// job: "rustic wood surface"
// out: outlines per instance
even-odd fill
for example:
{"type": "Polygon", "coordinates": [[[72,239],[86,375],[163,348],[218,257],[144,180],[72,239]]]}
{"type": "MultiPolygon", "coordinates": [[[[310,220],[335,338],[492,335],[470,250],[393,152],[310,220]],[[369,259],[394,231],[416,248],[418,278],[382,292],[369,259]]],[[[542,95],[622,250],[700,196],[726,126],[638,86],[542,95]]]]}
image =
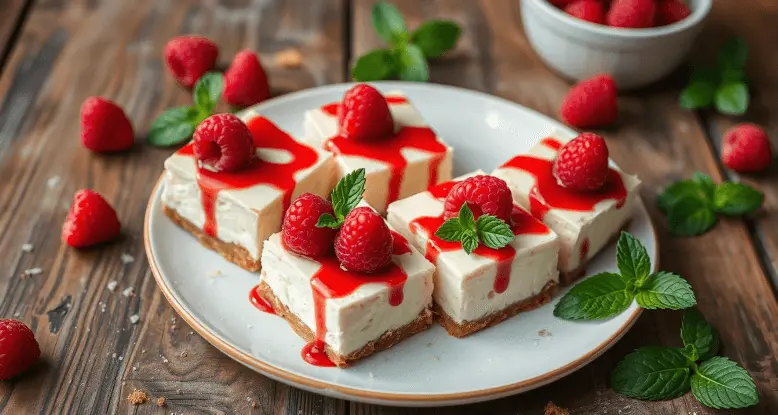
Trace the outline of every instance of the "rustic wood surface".
{"type": "MultiPolygon", "coordinates": [[[[188,103],[188,95],[171,79],[159,57],[167,38],[194,31],[218,42],[223,66],[242,47],[260,51],[276,94],[346,80],[349,64],[356,56],[380,45],[370,26],[370,0],[133,0],[1,0],[0,13],[0,185],[0,318],[17,317],[33,327],[45,357],[34,371],[13,382],[0,382],[0,412],[10,414],[43,413],[163,413],[358,414],[540,414],[549,400],[580,414],[693,414],[721,413],[702,407],[690,395],[667,402],[643,402],[621,397],[608,388],[607,377],[614,366],[628,351],[645,344],[678,345],[680,312],[646,312],[624,339],[594,362],[559,382],[519,396],[460,408],[404,409],[354,403],[323,397],[275,382],[237,364],[209,345],[176,316],[155,285],[143,252],[142,226],[146,200],[168,151],[143,144],[144,134],[154,117],[167,107],[188,103]],[[68,248],[59,241],[59,230],[73,192],[81,187],[95,188],[117,207],[124,231],[121,240],[104,247],[79,252],[68,248]],[[135,124],[138,143],[128,154],[97,156],[85,151],[77,141],[80,102],[93,94],[119,101],[135,124]],[[305,56],[301,68],[283,69],[273,62],[273,53],[288,48],[298,48],[305,56]],[[145,390],[153,400],[136,408],[125,399],[135,389],[145,390]],[[24,270],[40,266],[42,274],[21,279],[24,270]],[[116,293],[106,289],[107,282],[118,281],[116,293]],[[164,395],[167,407],[156,407],[155,400],[164,395]],[[25,242],[35,247],[29,254],[20,249],[25,242]],[[131,286],[135,295],[125,297],[120,292],[131,286]],[[136,313],[142,318],[135,326],[128,319],[136,313]]],[[[718,180],[735,177],[720,166],[717,155],[721,134],[738,119],[680,110],[676,99],[686,77],[683,70],[662,83],[621,97],[623,115],[617,127],[604,132],[615,159],[639,174],[646,184],[642,194],[659,232],[663,269],[681,273],[694,286],[702,312],[722,332],[723,353],[746,367],[756,380],[762,402],[756,407],[738,413],[778,413],[778,304],[774,290],[778,281],[778,185],[775,167],[763,175],[742,178],[766,191],[765,212],[745,220],[724,220],[711,232],[699,238],[671,238],[665,230],[663,216],[650,203],[666,183],[702,170],[718,180]]],[[[411,28],[431,17],[455,19],[465,30],[456,50],[432,65],[432,80],[492,93],[553,116],[570,84],[547,69],[537,58],[523,35],[517,0],[443,0],[424,2],[396,1],[411,28]]],[[[774,54],[778,5],[770,0],[717,1],[711,19],[692,60],[710,60],[718,43],[731,33],[746,36],[752,53],[748,71],[754,96],[748,118],[775,133],[778,116],[778,55],[774,54]]]]}

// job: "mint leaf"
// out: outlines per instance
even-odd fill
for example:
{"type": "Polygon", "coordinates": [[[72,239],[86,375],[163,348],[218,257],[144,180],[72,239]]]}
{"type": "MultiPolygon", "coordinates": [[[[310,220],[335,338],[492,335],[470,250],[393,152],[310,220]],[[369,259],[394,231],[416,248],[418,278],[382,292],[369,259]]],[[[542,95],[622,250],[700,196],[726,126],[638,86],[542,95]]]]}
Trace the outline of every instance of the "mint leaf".
{"type": "Polygon", "coordinates": [[[435,233],[435,236],[445,241],[454,242],[461,242],[466,230],[461,226],[459,218],[453,218],[444,222],[438,229],[435,233]]]}
{"type": "Polygon", "coordinates": [[[713,200],[714,193],[717,185],[713,181],[710,176],[707,175],[700,172],[695,172],[692,177],[692,181],[698,185],[705,198],[709,202],[713,200]]]}
{"type": "Polygon", "coordinates": [[[679,236],[696,236],[704,233],[712,227],[716,222],[715,213],[702,198],[688,195],[682,195],[672,206],[669,210],[668,215],[668,224],[672,235],[679,236]]]}
{"type": "Polygon", "coordinates": [[[720,113],[728,115],[741,115],[745,113],[748,107],[750,98],[748,89],[745,83],[739,82],[727,83],[720,85],[716,92],[715,100],[716,108],[720,113]]]}
{"type": "Polygon", "coordinates": [[[223,76],[221,73],[213,72],[208,72],[199,78],[194,88],[194,100],[195,106],[199,108],[203,113],[212,114],[222,94],[224,83],[223,76]]]}
{"type": "Polygon", "coordinates": [[[682,108],[691,110],[695,109],[706,108],[713,104],[716,91],[716,85],[705,82],[693,82],[683,90],[680,96],[680,104],[682,108]]]}
{"type": "Polygon", "coordinates": [[[744,184],[739,183],[725,182],[716,188],[713,199],[713,207],[717,212],[729,215],[742,215],[753,212],[762,206],[764,199],[763,193],[744,184]]]}
{"type": "Polygon", "coordinates": [[[395,72],[394,63],[394,56],[391,50],[385,49],[375,49],[360,57],[353,68],[351,74],[352,78],[357,81],[364,82],[386,79],[392,76],[395,72]]]}
{"type": "Polygon", "coordinates": [[[713,357],[700,365],[691,379],[691,388],[696,399],[701,403],[712,408],[742,408],[756,405],[759,401],[756,386],[746,370],[742,368],[732,361],[724,357],[713,357]]]}
{"type": "Polygon", "coordinates": [[[745,72],[741,69],[735,68],[724,68],[721,72],[721,78],[722,82],[726,83],[745,82],[746,78],[745,72]]]}
{"type": "Polygon", "coordinates": [[[341,225],[342,221],[340,221],[329,213],[324,213],[319,217],[317,222],[315,225],[316,227],[321,228],[327,227],[328,228],[337,229],[341,225]]]}
{"type": "Polygon", "coordinates": [[[651,271],[651,265],[649,256],[644,245],[630,234],[626,232],[622,232],[617,243],[617,265],[623,279],[630,282],[641,281],[648,277],[651,271]]]}
{"type": "Polygon", "coordinates": [[[335,186],[331,194],[331,198],[334,212],[339,224],[352,209],[358,205],[361,200],[364,193],[365,185],[365,168],[360,168],[344,176],[335,186]]]}
{"type": "Polygon", "coordinates": [[[696,362],[699,358],[699,356],[697,348],[692,344],[688,345],[684,345],[686,346],[682,349],[681,348],[681,353],[686,357],[689,362],[696,362]]]}
{"type": "Polygon", "coordinates": [[[463,232],[461,243],[462,241],[462,246],[465,251],[468,255],[477,249],[479,242],[477,234],[471,230],[467,230],[463,232]]]}
{"type": "Polygon", "coordinates": [[[634,293],[620,275],[613,273],[600,273],[580,282],[567,292],[555,306],[554,315],[560,318],[571,320],[592,320],[609,318],[622,312],[630,305],[634,297],[634,293]]]}
{"type": "Polygon", "coordinates": [[[720,68],[730,68],[741,69],[745,68],[748,56],[748,46],[745,40],[740,37],[730,37],[719,50],[718,60],[720,68]]]}
{"type": "Polygon", "coordinates": [[[660,271],[648,278],[643,286],[637,289],[636,300],[639,306],[646,309],[672,309],[674,310],[692,307],[696,304],[696,299],[691,287],[686,280],[675,274],[668,272],[660,271]]]}
{"type": "Polygon", "coordinates": [[[685,311],[682,322],[681,331],[681,337],[685,346],[693,345],[697,350],[699,355],[699,359],[705,360],[713,356],[718,352],[720,345],[717,331],[706,321],[701,313],[695,308],[690,308],[685,311]]]}
{"type": "Polygon", "coordinates": [[[477,234],[481,242],[486,246],[493,249],[498,249],[504,247],[512,242],[515,236],[510,226],[502,220],[490,215],[480,215],[476,222],[477,234]]]}
{"type": "Polygon", "coordinates": [[[197,125],[199,112],[197,108],[189,106],[183,106],[170,109],[161,114],[157,119],[152,122],[147,138],[148,142],[153,145],[165,147],[179,144],[191,138],[197,125]]]}
{"type": "Polygon", "coordinates": [[[401,45],[406,43],[408,39],[408,31],[403,17],[394,5],[383,1],[374,5],[372,9],[372,20],[373,26],[377,34],[384,40],[393,45],[401,45]]]}
{"type": "Polygon", "coordinates": [[[611,376],[611,386],[616,392],[629,397],[647,400],[661,400],[674,398],[682,395],[689,390],[691,370],[690,363],[682,349],[666,347],[649,346],[640,348],[625,357],[616,367],[611,376]]]}
{"type": "Polygon", "coordinates": [[[460,224],[464,230],[472,231],[473,234],[475,234],[477,230],[476,225],[473,214],[467,203],[463,203],[459,210],[458,217],[460,224]]]}
{"type": "Polygon", "coordinates": [[[417,45],[411,44],[403,48],[398,50],[399,56],[399,65],[398,74],[400,79],[405,81],[426,82],[429,78],[428,66],[422,51],[417,45]]]}
{"type": "Polygon", "coordinates": [[[704,189],[695,180],[682,180],[669,185],[657,199],[657,203],[659,208],[666,213],[669,212],[675,203],[683,197],[686,196],[698,198],[704,200],[706,196],[704,189]]]}
{"type": "Polygon", "coordinates": [[[424,23],[413,32],[411,38],[411,42],[419,47],[426,58],[435,58],[440,56],[454,47],[461,33],[460,27],[454,21],[436,20],[432,20],[424,23]]]}

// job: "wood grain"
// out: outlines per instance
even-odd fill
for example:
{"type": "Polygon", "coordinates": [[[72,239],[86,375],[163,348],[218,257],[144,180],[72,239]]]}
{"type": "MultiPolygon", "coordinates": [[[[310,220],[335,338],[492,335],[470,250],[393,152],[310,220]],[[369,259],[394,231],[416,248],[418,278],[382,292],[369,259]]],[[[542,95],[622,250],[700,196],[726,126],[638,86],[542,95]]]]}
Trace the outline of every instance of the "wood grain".
{"type": "Polygon", "coordinates": [[[1,70],[13,43],[17,30],[23,23],[30,0],[4,0],[0,14],[0,70],[1,70]]]}

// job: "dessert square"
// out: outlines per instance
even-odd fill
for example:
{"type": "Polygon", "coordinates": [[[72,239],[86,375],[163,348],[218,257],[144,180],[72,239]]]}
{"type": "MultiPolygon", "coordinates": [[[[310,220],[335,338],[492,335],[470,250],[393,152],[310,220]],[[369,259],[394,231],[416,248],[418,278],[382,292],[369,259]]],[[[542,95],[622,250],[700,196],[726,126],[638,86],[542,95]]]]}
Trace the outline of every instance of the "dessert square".
{"type": "Polygon", "coordinates": [[[573,191],[560,186],[552,173],[552,164],[560,148],[575,137],[555,130],[550,136],[543,139],[526,154],[516,156],[494,171],[493,175],[505,180],[511,189],[515,201],[530,211],[536,218],[540,219],[558,234],[561,240],[559,267],[563,284],[569,284],[584,274],[587,262],[612,241],[616,239],[631,219],[634,207],[638,202],[639,179],[622,171],[615,166],[611,166],[606,184],[600,191],[585,193],[573,191]]]}
{"type": "Polygon", "coordinates": [[[485,173],[478,171],[446,183],[439,184],[422,193],[391,203],[388,209],[388,222],[415,245],[436,267],[433,299],[437,319],[453,337],[463,337],[496,324],[520,312],[534,309],[549,301],[555,290],[558,280],[557,262],[558,254],[557,236],[549,228],[518,206],[514,205],[511,226],[515,235],[514,240],[503,248],[493,250],[481,244],[470,256],[466,253],[459,242],[447,242],[433,235],[443,223],[444,201],[454,183],[468,177],[485,173]]]}
{"type": "Polygon", "coordinates": [[[367,184],[364,200],[383,215],[390,202],[424,191],[432,185],[451,180],[453,149],[443,142],[424,120],[415,108],[401,92],[389,92],[385,96],[395,123],[395,134],[391,137],[383,140],[371,142],[358,142],[338,136],[338,103],[332,103],[306,112],[305,117],[306,139],[318,146],[325,148],[334,154],[339,178],[359,168],[366,168],[367,184]]]}
{"type": "Polygon", "coordinates": [[[313,147],[294,138],[263,116],[250,115],[243,118],[253,135],[257,151],[258,160],[247,168],[230,172],[216,172],[200,166],[194,156],[192,143],[185,145],[165,161],[164,184],[162,198],[164,212],[175,222],[197,237],[202,244],[247,270],[256,271],[260,270],[260,257],[264,241],[272,234],[280,230],[284,212],[293,198],[301,193],[308,192],[327,197],[334,184],[333,161],[330,153],[313,147]]]}

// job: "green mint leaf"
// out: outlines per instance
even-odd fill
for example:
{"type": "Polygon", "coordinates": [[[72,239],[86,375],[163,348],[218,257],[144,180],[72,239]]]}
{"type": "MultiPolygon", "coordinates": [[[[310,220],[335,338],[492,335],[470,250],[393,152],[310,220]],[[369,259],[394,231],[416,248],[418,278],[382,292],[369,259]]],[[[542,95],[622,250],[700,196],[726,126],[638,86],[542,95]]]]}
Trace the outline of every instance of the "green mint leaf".
{"type": "Polygon", "coordinates": [[[685,346],[694,345],[699,355],[699,359],[706,360],[715,355],[719,351],[720,343],[717,331],[711,326],[707,322],[699,311],[695,308],[690,308],[685,311],[682,322],[681,331],[681,337],[685,346]]]}
{"type": "Polygon", "coordinates": [[[475,251],[478,246],[479,242],[477,234],[471,230],[464,230],[462,237],[462,246],[465,251],[468,255],[475,251]]]}
{"type": "Polygon", "coordinates": [[[724,83],[734,83],[745,82],[747,79],[745,73],[743,69],[735,68],[724,68],[721,72],[721,81],[724,83]]]}
{"type": "Polygon", "coordinates": [[[560,300],[555,307],[554,316],[569,320],[592,320],[609,318],[622,312],[630,305],[634,297],[634,293],[620,275],[613,273],[600,273],[580,282],[567,292],[560,300]]]}
{"type": "Polygon", "coordinates": [[[739,82],[734,83],[727,83],[720,85],[716,92],[715,100],[716,108],[720,113],[728,115],[741,115],[745,113],[748,107],[750,98],[749,92],[745,83],[739,82]]]}
{"type": "Polygon", "coordinates": [[[384,40],[393,46],[405,44],[407,42],[409,34],[403,17],[394,5],[383,1],[374,5],[372,9],[372,24],[377,34],[384,40]]]}
{"type": "Polygon", "coordinates": [[[698,183],[693,180],[681,180],[670,185],[657,197],[657,205],[663,212],[668,213],[672,208],[681,198],[686,196],[698,198],[704,201],[705,197],[705,192],[699,183],[698,183]]]}
{"type": "Polygon", "coordinates": [[[747,185],[740,183],[725,182],[716,188],[713,199],[713,208],[717,212],[729,215],[742,215],[750,213],[758,209],[762,206],[764,199],[764,194],[747,185]]]}
{"type": "Polygon", "coordinates": [[[422,51],[417,45],[411,44],[403,48],[398,50],[399,58],[399,64],[398,75],[400,79],[405,81],[424,82],[429,79],[429,72],[426,60],[422,51]]]}
{"type": "Polygon", "coordinates": [[[511,228],[507,223],[500,219],[490,215],[482,215],[476,220],[477,235],[481,242],[486,246],[493,249],[498,249],[504,247],[512,242],[515,236],[511,228]]]}
{"type": "Polygon", "coordinates": [[[471,232],[476,235],[477,229],[473,213],[472,212],[467,203],[463,203],[459,211],[458,218],[460,224],[464,230],[473,231],[471,232]]]}
{"type": "Polygon", "coordinates": [[[696,362],[699,358],[698,350],[697,350],[696,346],[692,345],[687,345],[682,349],[681,350],[682,354],[687,358],[689,362],[696,362]]]}
{"type": "Polygon", "coordinates": [[[206,117],[212,114],[222,94],[224,83],[223,75],[221,73],[213,72],[208,72],[199,78],[194,88],[194,100],[195,106],[202,110],[202,112],[209,114],[206,117]]]}
{"type": "Polygon", "coordinates": [[[438,229],[435,233],[435,236],[445,241],[454,242],[461,242],[465,232],[465,229],[461,226],[459,218],[453,218],[444,222],[438,229]]]}
{"type": "Polygon", "coordinates": [[[699,365],[691,380],[691,388],[694,396],[702,404],[712,408],[742,408],[756,405],[759,401],[756,386],[747,371],[732,361],[724,357],[713,357],[699,365]]]}
{"type": "Polygon", "coordinates": [[[419,47],[426,58],[435,58],[440,56],[454,47],[461,33],[460,27],[454,21],[436,20],[432,20],[424,23],[415,30],[411,36],[411,42],[419,47]]]}
{"type": "Polygon", "coordinates": [[[718,60],[720,68],[730,68],[741,69],[745,68],[748,57],[748,46],[745,40],[740,37],[730,37],[719,50],[718,60]]]}
{"type": "Polygon", "coordinates": [[[331,194],[331,198],[336,219],[342,222],[345,217],[352,209],[358,205],[362,198],[365,187],[365,168],[360,168],[344,176],[335,186],[331,194]]]}
{"type": "Polygon", "coordinates": [[[645,280],[649,275],[651,271],[651,262],[645,247],[642,243],[627,232],[622,232],[617,243],[617,265],[622,277],[626,281],[633,282],[645,280]]]}
{"type": "Polygon", "coordinates": [[[692,307],[696,304],[696,300],[693,290],[686,280],[675,274],[668,272],[660,271],[648,278],[642,287],[638,288],[636,298],[638,305],[645,309],[672,309],[674,310],[692,307]]]}
{"type": "Polygon", "coordinates": [[[616,366],[611,376],[611,386],[616,392],[629,397],[646,400],[662,400],[674,398],[682,395],[688,391],[690,386],[691,368],[690,362],[681,348],[650,346],[640,348],[628,355],[616,366]]]}
{"type": "Polygon", "coordinates": [[[682,108],[690,110],[705,108],[709,107],[713,104],[716,91],[716,85],[705,82],[693,82],[682,91],[680,97],[680,104],[682,108]]]}
{"type": "Polygon", "coordinates": [[[668,225],[671,233],[675,236],[694,236],[702,234],[709,230],[716,222],[716,217],[714,212],[702,198],[687,195],[683,195],[674,203],[668,213],[668,225]]]}
{"type": "Polygon", "coordinates": [[[165,147],[179,144],[188,140],[193,134],[198,122],[198,109],[190,106],[183,106],[170,109],[161,114],[157,119],[152,122],[147,139],[149,143],[155,146],[165,147]]]}
{"type": "Polygon", "coordinates": [[[352,69],[351,75],[354,80],[362,82],[381,80],[389,78],[395,73],[394,62],[394,55],[391,50],[385,49],[377,49],[371,51],[360,57],[352,69]]]}
{"type": "Polygon", "coordinates": [[[717,187],[715,183],[711,178],[711,177],[700,172],[695,172],[692,178],[693,182],[699,185],[700,189],[704,195],[707,201],[712,202],[716,187],[717,187]]]}
{"type": "Polygon", "coordinates": [[[339,220],[332,215],[328,213],[324,213],[319,217],[317,223],[314,225],[319,228],[329,228],[336,229],[340,227],[342,223],[342,220],[339,220]]]}

